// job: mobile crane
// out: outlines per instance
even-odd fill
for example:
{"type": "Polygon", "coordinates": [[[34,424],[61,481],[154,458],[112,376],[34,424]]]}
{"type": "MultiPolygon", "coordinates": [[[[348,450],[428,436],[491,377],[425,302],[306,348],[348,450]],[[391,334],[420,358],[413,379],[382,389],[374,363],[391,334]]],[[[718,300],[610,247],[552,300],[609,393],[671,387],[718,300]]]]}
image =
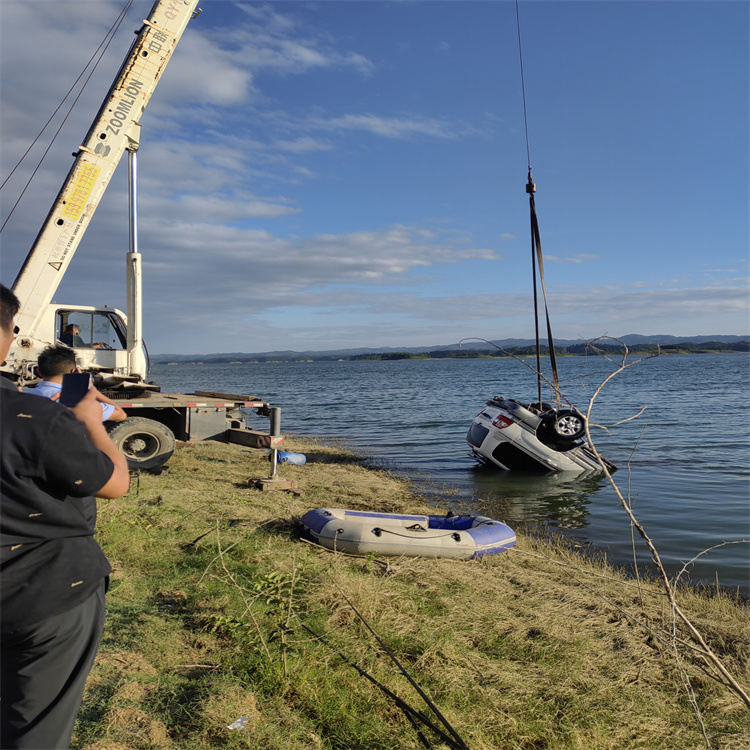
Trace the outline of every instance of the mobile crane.
{"type": "Polygon", "coordinates": [[[254,447],[275,449],[284,443],[279,430],[279,410],[253,396],[202,391],[191,394],[162,394],[157,386],[148,382],[148,360],[142,337],[141,266],[135,223],[135,157],[140,139],[140,118],[189,21],[201,12],[195,9],[199,0],[157,0],[143,23],[83,143],[74,154],[72,166],[12,287],[21,304],[17,319],[18,334],[0,373],[22,384],[33,384],[38,378],[35,371],[38,356],[45,347],[60,340],[73,346],[79,368],[93,374],[97,388],[118,402],[129,418],[110,427],[110,436],[125,454],[132,469],[158,469],[171,456],[177,440],[221,439],[254,447]],[[127,286],[127,315],[115,308],[57,304],[51,301],[113,175],[126,150],[130,161],[131,240],[126,264],[127,286]],[[270,433],[258,432],[247,427],[246,417],[251,409],[272,419],[270,433]],[[76,327],[75,339],[67,334],[76,327]]]}

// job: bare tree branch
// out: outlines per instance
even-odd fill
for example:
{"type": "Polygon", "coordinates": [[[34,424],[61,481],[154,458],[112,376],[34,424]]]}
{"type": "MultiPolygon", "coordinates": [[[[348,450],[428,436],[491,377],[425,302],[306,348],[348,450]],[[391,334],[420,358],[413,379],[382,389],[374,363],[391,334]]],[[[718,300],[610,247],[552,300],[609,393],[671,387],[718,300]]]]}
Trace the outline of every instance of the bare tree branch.
{"type": "MultiPolygon", "coordinates": [[[[590,399],[587,411],[587,436],[592,450],[595,454],[603,471],[633,526],[644,541],[650,553],[668,600],[675,624],[678,619],[700,645],[706,657],[720,673],[732,690],[749,709],[750,707],[750,696],[727,669],[717,655],[708,645],[700,632],[679,606],[676,600],[676,582],[671,581],[661,560],[658,550],[633,512],[631,504],[621,492],[605,462],[599,453],[592,439],[588,423],[594,402],[608,382],[625,370],[651,357],[642,358],[631,362],[627,362],[628,348],[620,341],[625,350],[619,368],[608,376],[598,387],[590,399]]],[[[688,690],[690,698],[699,717],[698,707],[692,694],[692,688],[688,690]]],[[[678,666],[685,680],[687,677],[678,661],[678,666]]],[[[688,679],[686,687],[690,684],[688,679]]]]}

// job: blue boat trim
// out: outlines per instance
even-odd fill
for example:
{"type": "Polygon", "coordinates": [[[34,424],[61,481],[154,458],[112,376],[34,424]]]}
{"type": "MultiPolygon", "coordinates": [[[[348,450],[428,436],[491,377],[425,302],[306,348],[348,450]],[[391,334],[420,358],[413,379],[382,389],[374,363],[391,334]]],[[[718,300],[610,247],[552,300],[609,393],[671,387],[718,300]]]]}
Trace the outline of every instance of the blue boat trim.
{"type": "Polygon", "coordinates": [[[429,516],[421,515],[405,515],[362,511],[346,510],[345,515],[355,517],[380,518],[397,520],[408,520],[417,522],[421,521],[426,522],[429,516]]]}
{"type": "Polygon", "coordinates": [[[333,515],[329,512],[322,509],[305,514],[303,518],[303,522],[310,532],[316,535],[320,534],[325,526],[333,519],[333,515]]]}

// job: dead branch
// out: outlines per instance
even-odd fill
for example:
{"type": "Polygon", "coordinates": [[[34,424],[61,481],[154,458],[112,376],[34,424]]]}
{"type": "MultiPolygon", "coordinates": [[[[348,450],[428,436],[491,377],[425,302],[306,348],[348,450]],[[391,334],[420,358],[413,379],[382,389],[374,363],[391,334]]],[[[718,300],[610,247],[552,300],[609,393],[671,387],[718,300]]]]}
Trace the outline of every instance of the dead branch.
{"type": "MultiPolygon", "coordinates": [[[[714,651],[708,645],[700,632],[679,606],[676,600],[676,584],[670,580],[656,547],[635,515],[629,502],[622,493],[594,443],[588,425],[586,430],[589,443],[598,460],[603,471],[633,526],[644,541],[650,553],[668,600],[674,621],[679,620],[700,645],[705,655],[730,686],[732,690],[749,709],[750,707],[750,698],[748,694],[726,668],[714,651]]],[[[643,358],[627,363],[627,346],[618,369],[612,373],[599,385],[590,399],[587,411],[587,423],[595,401],[608,382],[626,369],[651,357],[643,358]]],[[[690,698],[697,712],[698,708],[691,690],[688,690],[690,698]]],[[[678,660],[678,667],[685,678],[682,668],[678,660]]]]}
{"type": "Polygon", "coordinates": [[[741,539],[743,540],[725,541],[706,549],[702,551],[686,562],[683,565],[679,573],[675,577],[675,585],[677,584],[680,578],[694,562],[704,555],[712,551],[722,547],[734,544],[745,544],[750,543],[750,539],[741,539]]]}

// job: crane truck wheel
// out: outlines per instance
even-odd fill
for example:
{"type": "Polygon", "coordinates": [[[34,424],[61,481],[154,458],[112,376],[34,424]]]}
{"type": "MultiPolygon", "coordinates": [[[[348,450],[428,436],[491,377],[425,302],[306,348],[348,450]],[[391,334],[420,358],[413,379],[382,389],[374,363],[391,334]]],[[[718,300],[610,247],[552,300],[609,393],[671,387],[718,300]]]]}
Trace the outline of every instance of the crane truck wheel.
{"type": "Polygon", "coordinates": [[[126,457],[130,469],[143,470],[151,470],[162,466],[172,455],[175,449],[175,438],[170,429],[155,420],[139,417],[129,417],[123,421],[115,423],[108,431],[110,438],[126,457]]]}

